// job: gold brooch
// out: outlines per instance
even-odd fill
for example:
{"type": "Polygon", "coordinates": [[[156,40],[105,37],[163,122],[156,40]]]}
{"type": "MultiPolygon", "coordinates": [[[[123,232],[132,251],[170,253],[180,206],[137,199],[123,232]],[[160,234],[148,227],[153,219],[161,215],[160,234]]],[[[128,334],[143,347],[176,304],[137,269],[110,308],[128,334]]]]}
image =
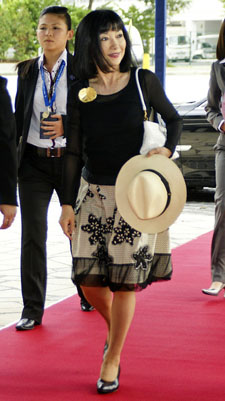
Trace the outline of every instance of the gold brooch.
{"type": "Polygon", "coordinates": [[[91,87],[86,87],[88,88],[84,88],[79,91],[78,96],[81,101],[85,103],[88,102],[90,102],[96,99],[97,95],[96,90],[91,87]]]}

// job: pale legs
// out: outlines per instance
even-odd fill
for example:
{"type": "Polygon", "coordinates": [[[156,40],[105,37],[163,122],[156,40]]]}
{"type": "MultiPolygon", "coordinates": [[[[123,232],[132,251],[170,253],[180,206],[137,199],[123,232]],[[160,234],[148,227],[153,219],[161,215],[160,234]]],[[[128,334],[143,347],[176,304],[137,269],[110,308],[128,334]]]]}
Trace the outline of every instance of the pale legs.
{"type": "Polygon", "coordinates": [[[86,298],[104,318],[107,324],[109,331],[107,341],[109,346],[104,358],[101,368],[100,376],[102,380],[109,382],[114,381],[118,374],[118,369],[120,361],[120,356],[126,337],[134,315],[136,300],[135,292],[131,291],[116,291],[113,295],[108,287],[82,287],[82,291],[84,292],[86,298]]]}

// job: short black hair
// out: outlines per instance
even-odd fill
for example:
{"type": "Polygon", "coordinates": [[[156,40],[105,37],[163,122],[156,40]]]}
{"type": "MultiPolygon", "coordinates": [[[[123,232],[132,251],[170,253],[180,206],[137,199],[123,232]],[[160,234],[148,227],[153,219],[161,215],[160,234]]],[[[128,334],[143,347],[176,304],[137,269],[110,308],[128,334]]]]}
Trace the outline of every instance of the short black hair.
{"type": "Polygon", "coordinates": [[[216,55],[218,60],[220,61],[224,59],[225,57],[225,21],[224,19],[219,32],[218,42],[217,40],[216,55]]]}
{"type": "Polygon", "coordinates": [[[75,37],[74,58],[74,66],[76,79],[89,79],[95,77],[97,74],[96,64],[103,72],[107,73],[111,71],[110,65],[104,58],[101,51],[100,40],[100,34],[112,30],[118,31],[122,30],[126,43],[126,47],[124,56],[120,64],[120,71],[123,72],[129,71],[132,64],[131,48],[131,44],[128,33],[120,16],[112,10],[104,9],[90,11],[82,20],[78,26],[75,37]]]}
{"type": "Polygon", "coordinates": [[[71,30],[71,18],[66,7],[53,5],[54,6],[49,6],[43,9],[40,14],[39,19],[43,16],[47,14],[55,14],[63,17],[68,28],[68,30],[71,30]]]}
{"type": "MultiPolygon", "coordinates": [[[[54,6],[49,6],[43,9],[40,14],[39,19],[43,16],[47,14],[55,14],[64,19],[65,22],[68,28],[68,30],[71,30],[71,18],[66,7],[59,6],[53,5],[54,6]]],[[[16,69],[18,69],[20,74],[21,78],[25,78],[28,74],[31,69],[34,69],[35,64],[38,59],[38,58],[39,57],[20,62],[16,65],[16,69]]],[[[68,40],[66,46],[67,51],[70,51],[69,50],[68,40]]]]}

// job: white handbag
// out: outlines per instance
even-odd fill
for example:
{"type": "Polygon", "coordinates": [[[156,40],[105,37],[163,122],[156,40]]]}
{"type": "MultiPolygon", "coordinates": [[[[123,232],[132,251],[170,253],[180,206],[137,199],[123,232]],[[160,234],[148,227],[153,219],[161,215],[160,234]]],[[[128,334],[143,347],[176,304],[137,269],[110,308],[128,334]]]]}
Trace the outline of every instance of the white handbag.
{"type": "MultiPolygon", "coordinates": [[[[144,113],[144,122],[143,120],[144,130],[143,141],[142,145],[140,149],[140,154],[145,155],[151,150],[158,147],[162,147],[165,145],[167,132],[166,128],[161,124],[148,120],[147,112],[147,108],[144,99],[141,87],[139,81],[138,72],[140,68],[141,67],[137,68],[135,73],[136,81],[142,106],[144,113]]],[[[179,154],[176,152],[174,152],[172,159],[179,157],[179,154]]]]}

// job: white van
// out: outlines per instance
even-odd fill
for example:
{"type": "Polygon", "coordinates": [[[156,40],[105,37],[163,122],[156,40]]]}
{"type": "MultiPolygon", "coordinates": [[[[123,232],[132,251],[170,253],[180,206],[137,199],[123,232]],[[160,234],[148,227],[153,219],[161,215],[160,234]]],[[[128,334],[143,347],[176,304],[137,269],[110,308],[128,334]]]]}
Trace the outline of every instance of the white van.
{"type": "Polygon", "coordinates": [[[193,52],[193,59],[216,59],[216,49],[218,38],[218,34],[207,34],[209,35],[205,35],[197,36],[196,43],[196,48],[193,52]]]}
{"type": "Polygon", "coordinates": [[[186,34],[174,35],[176,34],[169,36],[166,38],[166,53],[167,61],[176,61],[180,60],[189,61],[190,59],[190,45],[189,38],[186,34]]]}

